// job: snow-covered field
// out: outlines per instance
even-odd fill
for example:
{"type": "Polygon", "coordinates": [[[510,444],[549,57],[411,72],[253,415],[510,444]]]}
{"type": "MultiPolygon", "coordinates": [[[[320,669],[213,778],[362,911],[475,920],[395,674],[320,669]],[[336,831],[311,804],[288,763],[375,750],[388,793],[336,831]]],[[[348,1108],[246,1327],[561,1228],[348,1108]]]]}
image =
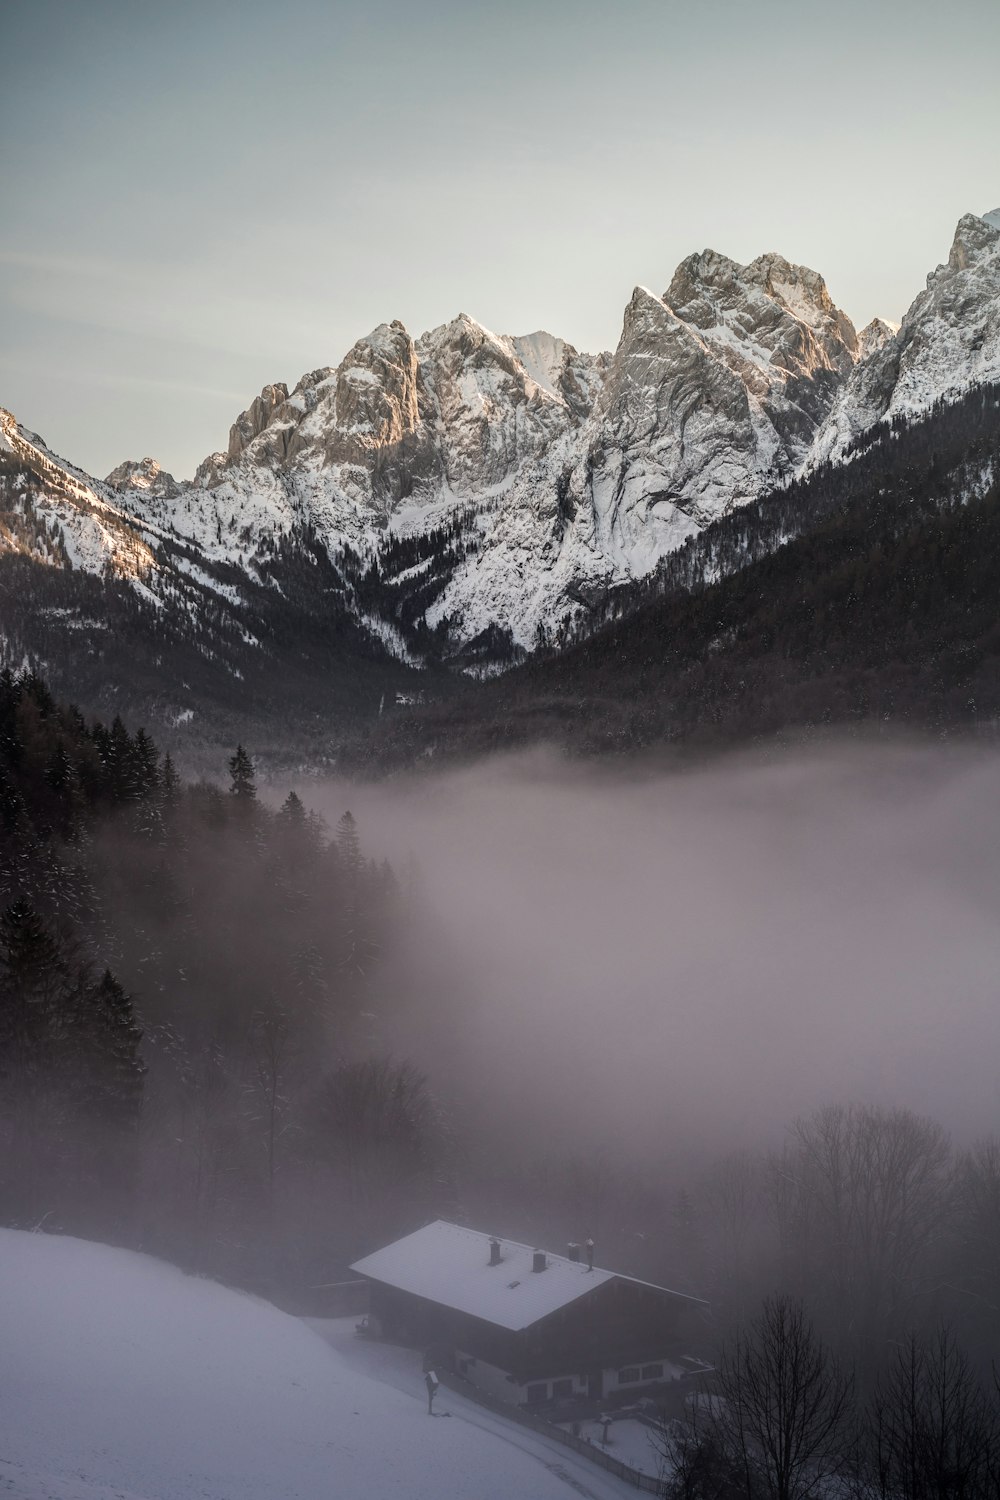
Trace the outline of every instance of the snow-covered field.
{"type": "Polygon", "coordinates": [[[0,1230],[0,1497],[27,1500],[380,1500],[569,1500],[620,1500],[637,1492],[579,1456],[441,1389],[436,1405],[451,1418],[429,1420],[418,1356],[352,1340],[350,1319],[310,1327],[262,1302],[138,1254],[69,1238],[0,1230]]]}
{"type": "MultiPolygon", "coordinates": [[[[579,1435],[598,1446],[602,1452],[615,1459],[653,1477],[660,1476],[664,1465],[663,1456],[652,1429],[632,1416],[614,1419],[608,1427],[608,1443],[603,1442],[603,1424],[596,1420],[584,1421],[579,1424],[579,1435]]],[[[571,1424],[562,1424],[568,1428],[571,1424]]]]}

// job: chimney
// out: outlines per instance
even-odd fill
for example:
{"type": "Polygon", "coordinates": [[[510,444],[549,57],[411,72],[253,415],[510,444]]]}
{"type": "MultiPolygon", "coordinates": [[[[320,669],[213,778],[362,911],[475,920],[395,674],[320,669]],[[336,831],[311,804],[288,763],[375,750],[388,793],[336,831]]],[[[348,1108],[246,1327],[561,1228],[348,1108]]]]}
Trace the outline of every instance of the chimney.
{"type": "Polygon", "coordinates": [[[567,1251],[568,1259],[573,1262],[579,1263],[581,1259],[581,1251],[578,1243],[572,1242],[568,1244],[567,1251]]]}
{"type": "Polygon", "coordinates": [[[532,1272],[543,1272],[546,1268],[546,1256],[544,1251],[536,1249],[533,1254],[533,1259],[532,1272]]]}
{"type": "Polygon", "coordinates": [[[495,1266],[500,1264],[501,1260],[501,1245],[499,1241],[496,1237],[492,1237],[489,1242],[490,1250],[490,1266],[495,1266]]]}
{"type": "Polygon", "coordinates": [[[594,1267],[594,1241],[589,1236],[585,1243],[585,1247],[587,1258],[588,1270],[592,1271],[594,1267]]]}

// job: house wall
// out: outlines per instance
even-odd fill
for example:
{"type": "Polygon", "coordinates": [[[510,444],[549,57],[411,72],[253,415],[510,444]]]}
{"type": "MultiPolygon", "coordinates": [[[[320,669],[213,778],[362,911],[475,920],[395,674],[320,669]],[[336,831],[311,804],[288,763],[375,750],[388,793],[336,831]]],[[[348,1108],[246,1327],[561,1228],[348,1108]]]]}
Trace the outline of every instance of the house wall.
{"type": "Polygon", "coordinates": [[[465,1351],[456,1350],[456,1370],[478,1389],[505,1404],[518,1405],[523,1399],[523,1387],[516,1383],[503,1369],[465,1351]]]}
{"type": "Polygon", "coordinates": [[[538,1371],[540,1377],[554,1369],[600,1370],[619,1369],[637,1361],[648,1362],[658,1359],[660,1350],[677,1348],[685,1309],[680,1298],[629,1281],[600,1283],[593,1293],[568,1305],[524,1331],[521,1337],[522,1369],[538,1371]]]}
{"type": "Polygon", "coordinates": [[[604,1395],[620,1392],[640,1392],[645,1387],[662,1384],[678,1377],[678,1370],[672,1361],[665,1356],[659,1359],[645,1359],[641,1363],[637,1361],[626,1365],[603,1369],[604,1395]],[[623,1373],[638,1369],[639,1379],[621,1379],[623,1373]],[[643,1373],[655,1369],[657,1373],[643,1373]]]}
{"type": "Polygon", "coordinates": [[[371,1282],[371,1314],[386,1336],[424,1349],[442,1368],[454,1368],[496,1399],[515,1404],[528,1402],[544,1384],[547,1399],[553,1399],[553,1381],[567,1379],[572,1385],[564,1394],[580,1397],[595,1393],[598,1374],[602,1379],[601,1397],[620,1391],[637,1392],[675,1374],[659,1351],[676,1348],[687,1306],[675,1296],[631,1282],[604,1282],[584,1297],[517,1333],[377,1282],[371,1282]],[[631,1366],[641,1368],[637,1381],[622,1381],[621,1372],[631,1366]],[[642,1365],[664,1364],[661,1375],[641,1375],[642,1365]]]}
{"type": "Polygon", "coordinates": [[[511,1405],[529,1405],[529,1384],[534,1387],[545,1386],[545,1400],[553,1399],[553,1385],[558,1381],[569,1381],[572,1387],[572,1396],[586,1398],[588,1388],[587,1379],[584,1375],[566,1373],[535,1382],[520,1382],[502,1369],[470,1354],[459,1349],[456,1353],[456,1370],[468,1379],[470,1383],[495,1399],[511,1405]]]}

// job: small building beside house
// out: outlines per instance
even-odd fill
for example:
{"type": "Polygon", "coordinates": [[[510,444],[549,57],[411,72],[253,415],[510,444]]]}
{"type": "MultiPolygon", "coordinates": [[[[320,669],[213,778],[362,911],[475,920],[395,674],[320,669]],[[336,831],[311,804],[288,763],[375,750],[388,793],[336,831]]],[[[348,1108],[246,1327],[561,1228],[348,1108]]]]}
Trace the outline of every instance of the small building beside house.
{"type": "Polygon", "coordinates": [[[708,1306],[702,1300],[593,1265],[593,1247],[570,1246],[565,1257],[439,1220],[357,1261],[351,1269],[368,1280],[370,1288],[370,1328],[375,1334],[434,1351],[435,1361],[458,1372],[491,1397],[513,1405],[540,1406],[559,1401],[606,1401],[677,1381],[702,1365],[690,1357],[708,1306]]]}

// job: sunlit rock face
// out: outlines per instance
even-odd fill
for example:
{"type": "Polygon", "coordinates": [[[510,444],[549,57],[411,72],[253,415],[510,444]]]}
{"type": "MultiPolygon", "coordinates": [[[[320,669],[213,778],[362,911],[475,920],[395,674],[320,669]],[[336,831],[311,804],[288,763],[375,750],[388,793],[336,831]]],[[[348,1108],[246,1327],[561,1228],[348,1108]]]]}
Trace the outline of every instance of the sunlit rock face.
{"type": "Polygon", "coordinates": [[[287,386],[283,383],[266,385],[260,394],[246,411],[240,414],[230,431],[229,443],[227,456],[230,461],[235,461],[252,442],[269,426],[276,411],[288,398],[287,386]]]}
{"type": "Polygon", "coordinates": [[[810,463],[843,458],[853,441],[879,421],[919,414],[938,400],[953,397],[972,384],[1000,378],[1000,214],[999,210],[985,216],[965,215],[959,222],[948,259],[928,276],[925,290],[914,300],[897,332],[883,324],[867,337],[860,360],[844,386],[816,440],[810,463]]]}

